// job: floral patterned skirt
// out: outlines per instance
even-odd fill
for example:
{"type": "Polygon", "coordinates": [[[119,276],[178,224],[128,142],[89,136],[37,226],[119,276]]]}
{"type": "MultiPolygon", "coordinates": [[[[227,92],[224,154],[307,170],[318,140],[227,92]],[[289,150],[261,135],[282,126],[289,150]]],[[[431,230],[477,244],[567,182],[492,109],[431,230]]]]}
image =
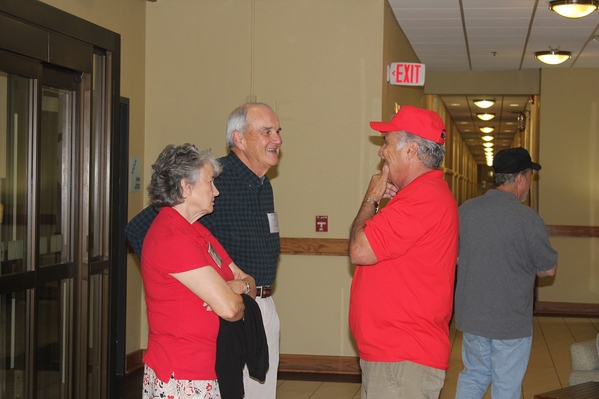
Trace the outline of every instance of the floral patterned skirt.
{"type": "Polygon", "coordinates": [[[143,399],[221,399],[219,386],[217,380],[175,380],[173,374],[167,382],[162,382],[151,368],[145,365],[144,369],[143,384],[143,399]]]}

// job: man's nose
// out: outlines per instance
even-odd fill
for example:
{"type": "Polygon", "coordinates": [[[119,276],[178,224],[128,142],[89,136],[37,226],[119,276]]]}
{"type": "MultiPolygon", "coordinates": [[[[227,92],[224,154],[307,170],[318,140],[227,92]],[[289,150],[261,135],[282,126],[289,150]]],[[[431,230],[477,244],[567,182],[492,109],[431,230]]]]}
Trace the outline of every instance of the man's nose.
{"type": "Polygon", "coordinates": [[[283,140],[282,139],[281,135],[277,132],[272,136],[272,141],[277,144],[282,145],[283,140]]]}

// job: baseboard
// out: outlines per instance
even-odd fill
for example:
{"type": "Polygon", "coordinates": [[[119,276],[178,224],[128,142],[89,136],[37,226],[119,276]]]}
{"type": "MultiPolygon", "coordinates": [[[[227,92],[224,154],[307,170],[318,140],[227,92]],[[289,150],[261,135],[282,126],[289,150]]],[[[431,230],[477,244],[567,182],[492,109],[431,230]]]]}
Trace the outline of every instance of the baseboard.
{"type": "Polygon", "coordinates": [[[280,354],[278,378],[284,380],[300,380],[323,381],[346,382],[355,382],[359,383],[361,380],[361,371],[358,357],[340,356],[306,355],[280,354]]]}
{"type": "Polygon", "coordinates": [[[534,312],[534,316],[549,316],[572,317],[584,317],[595,318],[599,317],[599,304],[589,303],[578,303],[556,302],[545,302],[539,301],[535,303],[534,312]]]}
{"type": "MultiPolygon", "coordinates": [[[[297,355],[281,354],[279,365],[278,378],[284,380],[302,380],[319,381],[342,382],[354,382],[359,383],[361,380],[361,371],[358,357],[340,356],[304,355],[297,355]]],[[[126,356],[126,372],[129,374],[143,367],[143,356],[145,353],[145,349],[141,349],[131,353],[126,356]]]]}
{"type": "Polygon", "coordinates": [[[126,355],[126,373],[128,374],[139,369],[143,367],[143,360],[142,360],[146,350],[145,349],[141,349],[126,355]]]}

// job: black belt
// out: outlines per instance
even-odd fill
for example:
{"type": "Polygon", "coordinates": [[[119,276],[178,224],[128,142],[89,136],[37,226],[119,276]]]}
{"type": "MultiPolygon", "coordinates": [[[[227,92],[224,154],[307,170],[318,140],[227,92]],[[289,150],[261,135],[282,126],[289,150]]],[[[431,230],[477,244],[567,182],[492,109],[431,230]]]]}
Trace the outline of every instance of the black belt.
{"type": "Polygon", "coordinates": [[[270,285],[266,285],[264,286],[257,286],[257,292],[256,297],[266,298],[271,296],[272,291],[272,287],[270,285]]]}

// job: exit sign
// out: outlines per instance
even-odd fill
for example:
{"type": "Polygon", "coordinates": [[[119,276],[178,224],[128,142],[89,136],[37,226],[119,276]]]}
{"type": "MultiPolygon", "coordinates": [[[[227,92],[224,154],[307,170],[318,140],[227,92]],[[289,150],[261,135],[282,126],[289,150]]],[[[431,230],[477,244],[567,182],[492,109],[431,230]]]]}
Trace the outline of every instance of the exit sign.
{"type": "Polygon", "coordinates": [[[413,63],[393,63],[389,66],[388,75],[388,81],[393,85],[416,86],[423,86],[425,81],[425,64],[413,63]]]}

